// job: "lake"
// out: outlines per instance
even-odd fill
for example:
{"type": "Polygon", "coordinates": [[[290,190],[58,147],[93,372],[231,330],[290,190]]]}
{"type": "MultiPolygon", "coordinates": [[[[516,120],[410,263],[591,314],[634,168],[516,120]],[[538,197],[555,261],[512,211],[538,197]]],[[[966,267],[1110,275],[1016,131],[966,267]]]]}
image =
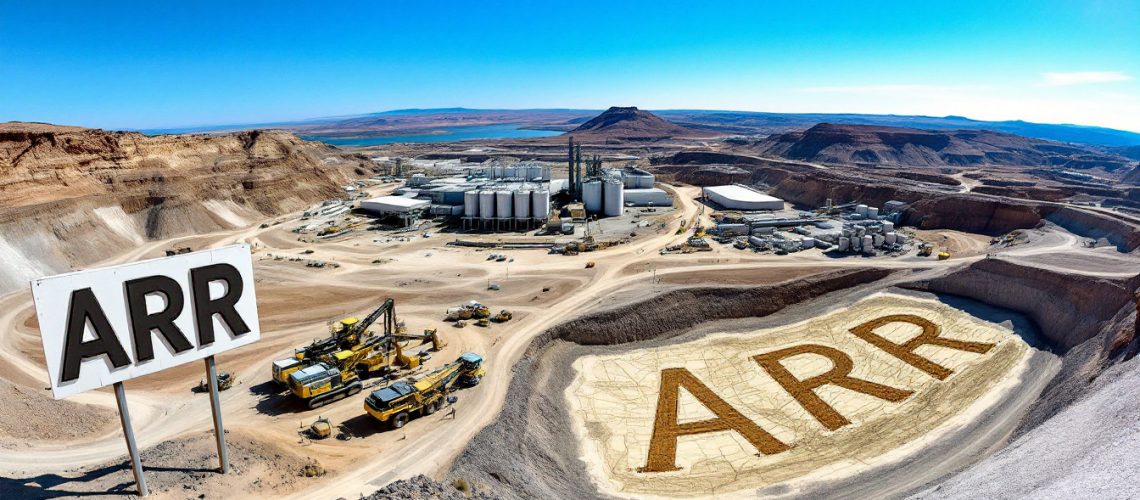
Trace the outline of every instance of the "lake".
{"type": "Polygon", "coordinates": [[[521,129],[516,125],[503,124],[445,127],[435,129],[444,133],[434,133],[388,136],[340,137],[333,137],[317,135],[302,135],[302,139],[319,141],[338,146],[370,146],[401,142],[447,142],[478,139],[507,139],[545,137],[560,135],[559,131],[521,129]]]}

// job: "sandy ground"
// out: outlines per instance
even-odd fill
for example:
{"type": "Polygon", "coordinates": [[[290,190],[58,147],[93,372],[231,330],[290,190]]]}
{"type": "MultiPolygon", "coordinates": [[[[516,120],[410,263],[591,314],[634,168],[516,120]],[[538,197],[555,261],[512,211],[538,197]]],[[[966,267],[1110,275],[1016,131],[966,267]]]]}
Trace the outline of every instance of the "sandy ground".
{"type": "MultiPolygon", "coordinates": [[[[706,337],[698,341],[607,356],[587,356],[573,363],[578,376],[565,392],[576,432],[583,445],[583,458],[603,492],[623,496],[696,496],[732,494],[748,496],[756,489],[777,483],[793,491],[815,476],[834,480],[855,475],[884,463],[902,460],[939,434],[939,429],[964,425],[1016,388],[1030,357],[1028,345],[1007,328],[981,321],[939,302],[886,294],[869,298],[840,311],[781,328],[706,337]],[[646,463],[660,392],[660,374],[663,368],[684,367],[727,402],[790,449],[759,456],[755,447],[735,431],[721,431],[678,438],[675,472],[639,472],[646,463]],[[818,396],[851,423],[831,432],[751,359],[754,355],[805,344],[822,345],[838,349],[855,361],[852,376],[912,392],[902,401],[892,402],[831,385],[817,389],[818,396]],[[940,380],[856,338],[848,330],[866,321],[892,314],[913,314],[939,325],[947,338],[992,344],[991,351],[981,354],[933,346],[922,346],[914,352],[954,371],[946,380],[940,380]]],[[[809,353],[790,356],[782,364],[801,381],[827,371],[834,365],[827,358],[809,353]]],[[[680,391],[678,423],[695,422],[716,417],[688,391],[680,391]]],[[[876,332],[899,344],[922,331],[912,324],[896,322],[879,327],[876,332]]]]}
{"type": "MultiPolygon", "coordinates": [[[[943,268],[966,264],[982,256],[957,256],[949,261],[879,258],[829,258],[814,250],[786,256],[754,254],[716,245],[713,252],[660,256],[657,251],[688,236],[673,234],[681,221],[697,218],[701,210],[692,200],[697,188],[676,188],[678,206],[664,229],[643,234],[628,243],[600,252],[570,257],[548,255],[542,250],[484,250],[447,246],[455,236],[437,233],[432,237],[393,238],[365,230],[335,241],[303,242],[288,230],[300,224],[299,214],[272,219],[282,223],[145,243],[99,265],[108,265],[161,256],[163,249],[186,244],[198,249],[248,241],[253,247],[263,334],[260,343],[219,357],[220,369],[233,372],[237,385],[221,396],[227,429],[266,445],[281,446],[321,463],[329,473],[318,480],[289,483],[273,490],[274,494],[314,499],[367,493],[393,480],[423,474],[438,476],[473,436],[495,418],[506,397],[513,367],[536,335],[631,286],[657,280],[662,287],[688,282],[707,272],[726,281],[762,280],[797,269],[825,270],[868,265],[896,268],[943,268]],[[269,362],[326,333],[328,324],[343,317],[365,313],[388,296],[396,298],[398,314],[412,332],[438,326],[448,347],[432,355],[424,370],[429,370],[469,350],[486,357],[488,373],[480,386],[460,392],[454,418],[445,412],[416,420],[400,432],[383,432],[362,411],[360,398],[349,398],[315,411],[306,410],[269,386],[269,362]],[[472,326],[458,330],[440,321],[446,308],[468,300],[479,300],[495,310],[507,308],[516,314],[512,322],[483,329],[472,326]],[[323,415],[354,438],[313,443],[299,439],[298,429],[323,415]],[[338,263],[339,267],[318,269],[305,267],[306,258],[338,263]],[[513,262],[495,262],[485,259],[490,252],[507,254],[513,262]],[[500,284],[500,291],[487,290],[489,281],[500,284]],[[277,260],[273,256],[298,257],[303,261],[277,260]]],[[[62,439],[38,439],[20,429],[17,422],[0,421],[0,477],[17,480],[68,470],[95,468],[121,459],[126,453],[113,416],[114,399],[109,390],[98,390],[68,400],[80,406],[65,411],[84,414],[95,423],[61,433],[62,439]]],[[[190,391],[202,376],[201,364],[193,363],[127,383],[129,405],[142,449],[211,429],[208,398],[190,391]]],[[[39,406],[32,414],[47,414],[66,405],[48,399],[41,350],[29,293],[19,292],[0,297],[0,379],[20,387],[27,404],[39,406]]],[[[46,495],[59,491],[99,492],[104,485],[80,474],[51,485],[40,483],[46,495]]]]}

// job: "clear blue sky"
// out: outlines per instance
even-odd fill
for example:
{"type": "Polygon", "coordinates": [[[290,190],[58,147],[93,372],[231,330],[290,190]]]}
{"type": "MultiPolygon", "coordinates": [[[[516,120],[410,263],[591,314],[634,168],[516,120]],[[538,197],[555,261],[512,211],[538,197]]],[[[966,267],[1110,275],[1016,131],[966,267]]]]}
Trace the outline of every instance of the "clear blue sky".
{"type": "Polygon", "coordinates": [[[150,128],[266,122],[417,107],[582,108],[634,105],[649,109],[689,108],[800,112],[853,112],[946,115],[1097,125],[1140,130],[1140,1],[1025,1],[691,2],[653,1],[497,2],[374,1],[370,2],[68,2],[0,0],[0,120],[29,120],[110,128],[150,128]]]}

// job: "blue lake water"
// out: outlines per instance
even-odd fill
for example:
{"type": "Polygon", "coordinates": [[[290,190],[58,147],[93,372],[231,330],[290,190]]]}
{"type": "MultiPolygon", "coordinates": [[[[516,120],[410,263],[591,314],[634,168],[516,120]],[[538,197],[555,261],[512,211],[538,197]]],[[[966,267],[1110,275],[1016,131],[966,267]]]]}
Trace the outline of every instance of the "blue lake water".
{"type": "Polygon", "coordinates": [[[559,135],[563,132],[556,131],[519,129],[517,125],[503,124],[490,125],[462,126],[439,128],[444,133],[434,133],[392,136],[354,137],[349,138],[314,135],[303,135],[302,139],[319,141],[338,146],[370,146],[401,142],[447,142],[478,139],[504,139],[546,137],[559,135]]]}

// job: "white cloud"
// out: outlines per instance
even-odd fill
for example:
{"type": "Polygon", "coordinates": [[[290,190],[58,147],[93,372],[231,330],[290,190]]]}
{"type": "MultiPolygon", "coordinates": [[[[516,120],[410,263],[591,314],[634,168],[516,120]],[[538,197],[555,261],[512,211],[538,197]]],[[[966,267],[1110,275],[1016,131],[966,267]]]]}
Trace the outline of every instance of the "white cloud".
{"type": "Polygon", "coordinates": [[[951,92],[985,90],[986,86],[980,86],[909,84],[873,84],[871,85],[827,86],[806,87],[799,90],[803,92],[831,94],[890,94],[906,92],[951,92]]]}
{"type": "Polygon", "coordinates": [[[1039,84],[1040,86],[1051,87],[1107,83],[1129,81],[1133,78],[1119,71],[1079,71],[1077,72],[1048,72],[1042,74],[1043,81],[1039,84]]]}

